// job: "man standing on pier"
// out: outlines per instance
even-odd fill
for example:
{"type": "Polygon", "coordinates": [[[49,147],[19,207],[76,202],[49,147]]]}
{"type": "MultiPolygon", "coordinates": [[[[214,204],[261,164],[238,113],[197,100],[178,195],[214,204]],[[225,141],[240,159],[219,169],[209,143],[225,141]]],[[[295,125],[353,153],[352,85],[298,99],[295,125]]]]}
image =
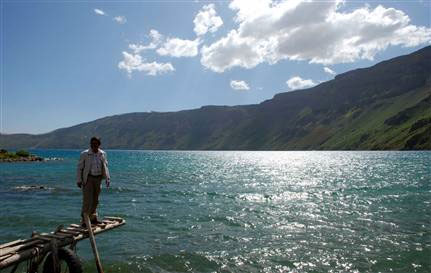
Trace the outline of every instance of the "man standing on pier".
{"type": "MultiPolygon", "coordinates": [[[[101,189],[101,183],[102,179],[106,179],[106,185],[109,189],[110,179],[106,154],[103,150],[99,149],[101,142],[100,138],[96,137],[92,137],[90,141],[90,148],[82,152],[81,153],[77,168],[77,186],[83,189],[83,200],[81,213],[81,217],[83,217],[85,213],[89,215],[91,223],[94,224],[100,223],[97,218],[97,208],[99,196],[101,189]]],[[[81,223],[86,223],[83,219],[81,223]]]]}

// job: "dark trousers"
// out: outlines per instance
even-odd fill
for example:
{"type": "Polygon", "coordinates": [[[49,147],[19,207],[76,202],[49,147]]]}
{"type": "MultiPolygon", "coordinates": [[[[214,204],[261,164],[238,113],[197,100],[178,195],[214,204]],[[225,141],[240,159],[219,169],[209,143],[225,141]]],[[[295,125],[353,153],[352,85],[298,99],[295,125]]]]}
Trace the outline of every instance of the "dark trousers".
{"type": "Polygon", "coordinates": [[[99,202],[99,195],[101,191],[101,186],[102,176],[93,176],[89,175],[85,184],[82,188],[83,194],[83,201],[82,205],[81,216],[83,217],[84,213],[88,214],[90,218],[90,221],[93,221],[97,219],[97,213],[96,209],[99,202]]]}

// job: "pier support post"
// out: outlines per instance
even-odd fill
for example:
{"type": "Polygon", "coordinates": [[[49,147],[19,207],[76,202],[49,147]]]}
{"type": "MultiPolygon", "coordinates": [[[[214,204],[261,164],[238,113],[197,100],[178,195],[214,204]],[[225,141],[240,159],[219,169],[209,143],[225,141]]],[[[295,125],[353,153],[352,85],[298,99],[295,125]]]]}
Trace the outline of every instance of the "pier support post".
{"type": "Polygon", "coordinates": [[[84,213],[84,220],[89,233],[89,237],[93,252],[96,261],[96,265],[98,272],[98,273],[102,273],[104,272],[102,266],[96,244],[89,217],[87,213],[84,213]]]}

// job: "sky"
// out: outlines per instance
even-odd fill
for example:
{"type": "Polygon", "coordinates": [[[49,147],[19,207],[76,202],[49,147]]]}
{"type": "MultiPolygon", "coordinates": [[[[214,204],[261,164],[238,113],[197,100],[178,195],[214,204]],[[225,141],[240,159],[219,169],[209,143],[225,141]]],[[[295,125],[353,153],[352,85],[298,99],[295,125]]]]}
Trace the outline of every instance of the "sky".
{"type": "Polygon", "coordinates": [[[357,68],[368,67],[387,59],[413,52],[431,44],[431,0],[405,1],[342,1],[300,0],[166,1],[60,1],[0,0],[1,18],[0,52],[1,58],[0,133],[26,133],[39,134],[108,116],[132,112],[171,111],[199,108],[205,105],[233,105],[256,104],[269,99],[278,93],[307,88],[332,79],[338,74],[357,68]]]}

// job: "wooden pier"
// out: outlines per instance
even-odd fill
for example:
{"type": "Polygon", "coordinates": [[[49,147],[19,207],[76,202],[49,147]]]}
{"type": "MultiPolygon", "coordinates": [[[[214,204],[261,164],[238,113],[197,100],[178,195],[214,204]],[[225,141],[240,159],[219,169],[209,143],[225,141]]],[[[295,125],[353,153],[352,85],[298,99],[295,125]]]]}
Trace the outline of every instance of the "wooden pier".
{"type": "MultiPolygon", "coordinates": [[[[3,244],[0,245],[0,270],[11,267],[13,267],[11,272],[15,272],[18,264],[24,261],[30,261],[26,272],[37,272],[39,264],[41,264],[46,255],[49,258],[48,254],[52,253],[54,263],[54,267],[56,267],[56,262],[61,255],[57,254],[59,249],[69,247],[70,250],[75,246],[77,242],[87,238],[89,238],[89,231],[87,228],[77,224],[70,224],[69,226],[65,227],[61,225],[54,231],[50,233],[33,233],[31,238],[27,239],[22,239],[3,244]]],[[[91,229],[95,235],[114,229],[123,225],[126,223],[124,219],[116,217],[105,217],[100,224],[95,225],[91,225],[91,229]]],[[[50,272],[57,272],[55,268],[50,272]]],[[[51,259],[48,263],[52,264],[51,259]]],[[[73,272],[73,270],[69,270],[69,272],[73,272]]],[[[46,272],[45,267],[43,272],[46,272]]]]}

